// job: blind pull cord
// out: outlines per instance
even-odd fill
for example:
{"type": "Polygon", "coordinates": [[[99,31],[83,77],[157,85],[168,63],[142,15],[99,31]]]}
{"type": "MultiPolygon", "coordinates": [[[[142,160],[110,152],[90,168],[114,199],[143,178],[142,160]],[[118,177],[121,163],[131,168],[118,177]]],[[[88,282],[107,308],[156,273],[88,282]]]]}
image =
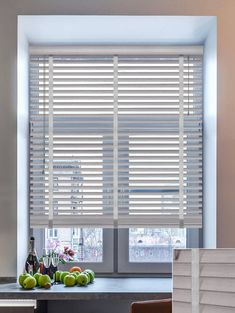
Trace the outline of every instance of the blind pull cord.
{"type": "Polygon", "coordinates": [[[180,56],[179,59],[179,227],[182,228],[184,227],[184,56],[180,56]]]}

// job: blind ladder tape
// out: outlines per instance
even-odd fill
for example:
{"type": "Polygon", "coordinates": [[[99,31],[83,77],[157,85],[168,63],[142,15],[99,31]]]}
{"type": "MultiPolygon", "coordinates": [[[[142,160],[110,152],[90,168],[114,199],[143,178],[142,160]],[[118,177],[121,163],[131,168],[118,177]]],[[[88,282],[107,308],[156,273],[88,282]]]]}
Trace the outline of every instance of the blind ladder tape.
{"type": "Polygon", "coordinates": [[[48,168],[49,168],[48,186],[49,192],[49,196],[48,200],[49,204],[49,228],[53,228],[53,58],[51,55],[49,58],[49,118],[48,122],[49,130],[49,144],[48,148],[49,164],[48,168]]]}
{"type": "Polygon", "coordinates": [[[180,56],[179,59],[179,227],[182,228],[184,227],[184,56],[180,56]]]}

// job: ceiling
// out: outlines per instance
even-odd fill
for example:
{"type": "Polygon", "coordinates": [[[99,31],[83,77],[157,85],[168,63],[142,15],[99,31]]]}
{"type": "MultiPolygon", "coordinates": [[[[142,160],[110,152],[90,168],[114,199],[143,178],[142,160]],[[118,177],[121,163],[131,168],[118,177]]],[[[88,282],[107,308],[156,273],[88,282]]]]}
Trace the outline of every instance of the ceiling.
{"type": "Polygon", "coordinates": [[[38,14],[37,16],[18,16],[18,26],[20,30],[24,32],[27,37],[29,42],[34,45],[47,45],[56,44],[60,45],[75,44],[161,44],[165,45],[170,44],[190,44],[203,44],[207,36],[210,29],[216,21],[216,17],[208,16],[98,16],[52,15],[43,16],[38,14]]]}

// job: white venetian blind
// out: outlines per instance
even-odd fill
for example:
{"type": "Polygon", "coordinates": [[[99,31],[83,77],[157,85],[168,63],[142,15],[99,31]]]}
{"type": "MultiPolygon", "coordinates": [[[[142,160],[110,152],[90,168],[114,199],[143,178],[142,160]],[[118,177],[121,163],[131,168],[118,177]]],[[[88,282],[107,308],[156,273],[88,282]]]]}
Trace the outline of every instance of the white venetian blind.
{"type": "Polygon", "coordinates": [[[31,97],[30,114],[30,212],[32,227],[47,226],[49,222],[56,226],[87,225],[111,226],[113,221],[112,211],[113,205],[112,195],[113,191],[113,62],[111,57],[31,57],[30,70],[30,93],[31,97]],[[50,114],[53,118],[51,127],[49,121],[50,114]]]}
{"type": "Polygon", "coordinates": [[[32,56],[30,62],[30,222],[32,227],[95,226],[109,227],[115,225],[122,227],[141,226],[174,227],[183,226],[200,228],[202,221],[202,56],[180,56],[174,55],[164,56],[112,55],[58,56],[32,56]]]}
{"type": "Polygon", "coordinates": [[[171,227],[185,226],[190,227],[200,227],[202,222],[202,74],[202,62],[201,57],[184,57],[172,56],[170,57],[120,57],[118,65],[118,122],[119,166],[119,225],[171,227]]]}
{"type": "Polygon", "coordinates": [[[175,250],[175,256],[173,264],[173,313],[235,313],[235,249],[186,249],[184,250],[175,250]]]}

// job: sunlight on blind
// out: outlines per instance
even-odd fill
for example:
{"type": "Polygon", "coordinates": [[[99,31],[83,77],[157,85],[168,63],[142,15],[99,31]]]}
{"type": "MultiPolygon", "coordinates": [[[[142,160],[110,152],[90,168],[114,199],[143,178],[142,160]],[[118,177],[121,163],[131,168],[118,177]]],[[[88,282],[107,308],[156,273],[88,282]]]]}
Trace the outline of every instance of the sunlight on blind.
{"type": "Polygon", "coordinates": [[[52,190],[52,223],[58,227],[85,226],[96,226],[109,227],[113,226],[115,214],[119,227],[178,227],[180,216],[180,193],[182,198],[182,214],[185,227],[201,227],[202,223],[202,56],[184,56],[181,69],[179,56],[116,56],[116,67],[113,56],[52,56],[53,65],[49,68],[49,56],[32,56],[30,62],[30,222],[32,227],[47,227],[49,222],[50,186],[52,190]],[[53,107],[53,134],[49,133],[50,115],[50,100],[53,107]],[[183,122],[182,141],[180,145],[180,117],[183,122]],[[182,109],[180,112],[180,91],[182,95],[182,109]],[[117,212],[112,211],[117,205],[117,212]],[[183,80],[180,85],[180,74],[183,80]],[[183,180],[180,185],[180,174],[183,180]],[[182,165],[179,159],[182,155],[182,165]],[[51,76],[53,82],[48,81],[51,76]]]}

